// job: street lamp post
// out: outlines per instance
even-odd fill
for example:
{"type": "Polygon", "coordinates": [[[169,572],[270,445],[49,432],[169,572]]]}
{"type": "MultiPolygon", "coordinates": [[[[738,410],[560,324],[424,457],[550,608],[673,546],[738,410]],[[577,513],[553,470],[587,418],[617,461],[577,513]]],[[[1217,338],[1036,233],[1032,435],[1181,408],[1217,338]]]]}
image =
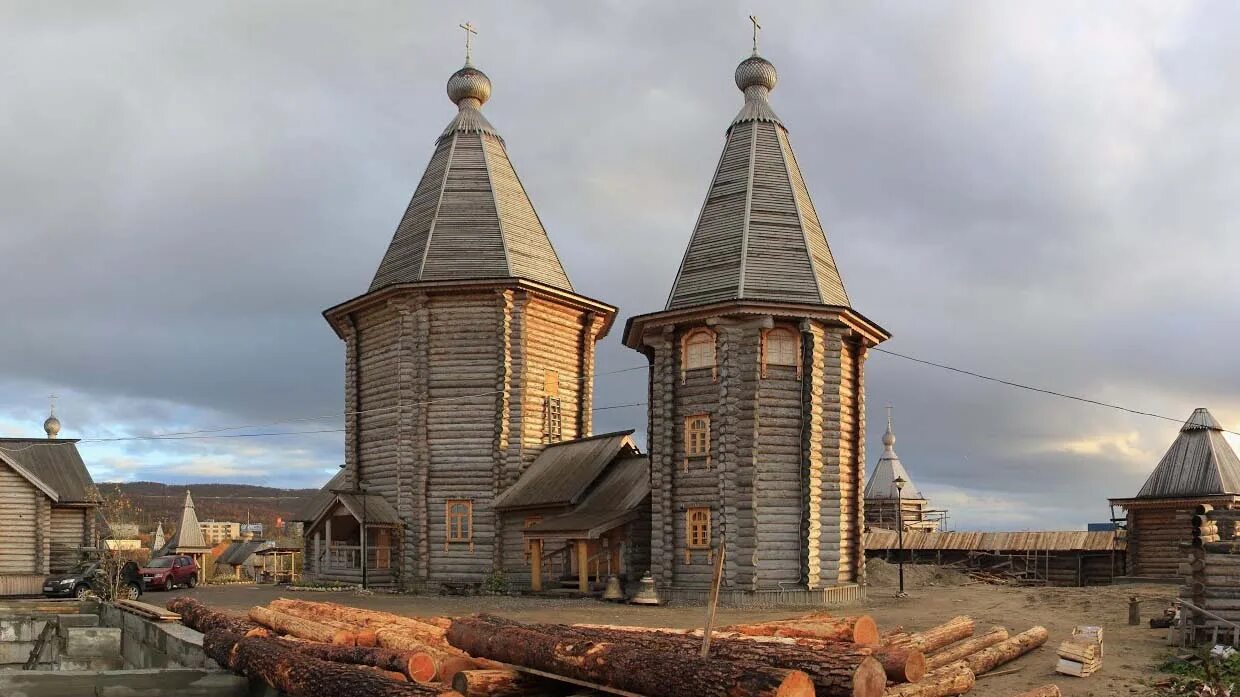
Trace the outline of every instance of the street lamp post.
{"type": "Polygon", "coordinates": [[[904,573],[904,554],[903,533],[904,529],[903,520],[902,492],[907,482],[904,478],[897,476],[893,482],[897,492],[897,515],[898,561],[899,595],[905,596],[904,573]]]}

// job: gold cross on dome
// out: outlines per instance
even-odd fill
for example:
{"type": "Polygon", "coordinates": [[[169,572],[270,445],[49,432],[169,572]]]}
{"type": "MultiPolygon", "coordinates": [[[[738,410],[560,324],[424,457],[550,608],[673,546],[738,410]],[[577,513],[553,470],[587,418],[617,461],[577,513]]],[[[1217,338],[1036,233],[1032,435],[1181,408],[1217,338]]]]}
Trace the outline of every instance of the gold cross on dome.
{"type": "Polygon", "coordinates": [[[749,19],[753,26],[753,54],[758,55],[758,38],[761,26],[756,15],[749,15],[749,19]]]}
{"type": "Polygon", "coordinates": [[[471,66],[471,59],[472,37],[477,35],[477,29],[469,22],[458,25],[458,26],[465,31],[465,46],[466,50],[465,61],[465,66],[471,66]]]}

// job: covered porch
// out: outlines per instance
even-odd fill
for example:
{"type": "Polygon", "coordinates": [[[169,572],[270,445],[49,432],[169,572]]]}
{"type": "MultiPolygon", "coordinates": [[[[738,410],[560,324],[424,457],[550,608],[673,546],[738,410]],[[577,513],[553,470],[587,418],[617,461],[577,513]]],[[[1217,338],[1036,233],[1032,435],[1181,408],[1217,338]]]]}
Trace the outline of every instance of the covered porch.
{"type": "Polygon", "coordinates": [[[623,512],[609,511],[593,513],[586,511],[570,513],[535,523],[524,529],[523,534],[529,557],[531,591],[538,592],[554,588],[571,588],[585,595],[603,586],[611,576],[625,577],[630,575],[630,552],[634,544],[634,522],[641,513],[637,509],[623,512]]]}
{"type": "Polygon", "coordinates": [[[318,580],[362,585],[366,587],[392,587],[396,584],[394,559],[399,519],[391,505],[381,496],[349,491],[337,491],[312,520],[306,531],[307,549],[311,563],[305,565],[306,573],[318,580]]]}

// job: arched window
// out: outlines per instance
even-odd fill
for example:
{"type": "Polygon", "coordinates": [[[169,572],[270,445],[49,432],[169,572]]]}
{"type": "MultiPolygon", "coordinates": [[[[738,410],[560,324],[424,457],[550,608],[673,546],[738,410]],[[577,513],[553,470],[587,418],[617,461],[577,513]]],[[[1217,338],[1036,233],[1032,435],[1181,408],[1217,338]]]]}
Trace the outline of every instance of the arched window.
{"type": "Polygon", "coordinates": [[[468,500],[449,500],[445,502],[446,542],[450,543],[457,542],[472,542],[472,502],[468,500]]]}
{"type": "Polygon", "coordinates": [[[703,414],[690,416],[686,420],[686,454],[690,457],[705,457],[710,455],[710,416],[703,414]]]}
{"type": "Polygon", "coordinates": [[[778,327],[766,332],[763,338],[763,350],[762,354],[764,375],[767,366],[775,365],[796,367],[800,374],[800,343],[798,334],[792,330],[786,328],[778,327]]]}
{"type": "Polygon", "coordinates": [[[684,339],[683,362],[684,370],[690,370],[715,367],[715,336],[713,332],[707,329],[698,329],[689,333],[684,339]]]}
{"type": "Polygon", "coordinates": [[[694,507],[688,509],[686,513],[686,540],[688,549],[709,549],[711,545],[711,513],[708,507],[694,507]]]}

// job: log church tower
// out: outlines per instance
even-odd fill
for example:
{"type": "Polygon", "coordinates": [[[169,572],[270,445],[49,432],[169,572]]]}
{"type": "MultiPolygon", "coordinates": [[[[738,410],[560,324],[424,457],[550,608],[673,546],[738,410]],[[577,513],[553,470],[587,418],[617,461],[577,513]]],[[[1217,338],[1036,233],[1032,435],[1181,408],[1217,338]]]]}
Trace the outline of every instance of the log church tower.
{"type": "MultiPolygon", "coordinates": [[[[406,587],[441,581],[480,581],[501,564],[504,526],[492,510],[493,497],[512,484],[546,444],[590,435],[596,342],[608,332],[616,308],[580,295],[574,289],[513,166],[503,139],[481,111],[491,94],[492,81],[467,58],[465,66],[449,77],[446,93],[459,110],[436,140],[433,154],[366,293],[323,313],[345,345],[346,464],[334,485],[345,491],[340,504],[365,522],[372,584],[390,564],[392,581],[406,587]]],[[[319,526],[307,533],[307,545],[360,545],[358,522],[339,520],[323,542],[319,526]]]]}
{"type": "Polygon", "coordinates": [[[853,309],[789,141],[788,131],[767,98],[778,80],[774,65],[758,54],[755,30],[754,54],[738,65],[734,77],[745,101],[727,130],[723,151],[664,310],[629,319],[623,342],[646,355],[650,363],[649,443],[653,497],[651,572],[664,590],[693,592],[707,587],[720,540],[725,542],[724,590],[747,592],[815,591],[864,581],[862,488],[865,469],[864,363],[869,349],[890,335],[853,309]]]}

